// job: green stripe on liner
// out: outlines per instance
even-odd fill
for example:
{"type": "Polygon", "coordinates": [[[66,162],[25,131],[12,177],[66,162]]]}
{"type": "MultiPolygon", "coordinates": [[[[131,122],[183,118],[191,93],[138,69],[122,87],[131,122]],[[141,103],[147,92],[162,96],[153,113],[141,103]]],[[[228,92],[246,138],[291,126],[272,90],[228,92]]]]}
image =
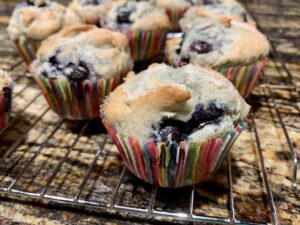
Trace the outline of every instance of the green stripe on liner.
{"type": "Polygon", "coordinates": [[[148,177],[148,181],[149,183],[153,183],[152,176],[152,172],[150,166],[151,168],[150,162],[150,158],[148,152],[147,144],[144,144],[142,149],[143,151],[143,156],[145,164],[146,170],[148,177]]]}
{"type": "Polygon", "coordinates": [[[46,91],[45,95],[46,95],[50,98],[50,102],[49,103],[53,110],[57,112],[58,112],[58,111],[56,103],[54,95],[53,97],[52,89],[49,85],[45,78],[42,76],[39,77],[39,78],[43,85],[46,91]]]}
{"type": "Polygon", "coordinates": [[[195,162],[197,154],[197,144],[194,142],[192,142],[189,144],[188,159],[185,166],[185,174],[183,182],[184,185],[188,185],[188,184],[192,183],[193,174],[195,166],[195,162]]]}
{"type": "Polygon", "coordinates": [[[119,134],[121,140],[124,147],[126,151],[127,158],[128,158],[131,165],[131,167],[133,171],[134,172],[136,173],[135,169],[133,165],[133,161],[129,150],[127,145],[124,139],[125,138],[127,137],[123,134],[119,134]]]}

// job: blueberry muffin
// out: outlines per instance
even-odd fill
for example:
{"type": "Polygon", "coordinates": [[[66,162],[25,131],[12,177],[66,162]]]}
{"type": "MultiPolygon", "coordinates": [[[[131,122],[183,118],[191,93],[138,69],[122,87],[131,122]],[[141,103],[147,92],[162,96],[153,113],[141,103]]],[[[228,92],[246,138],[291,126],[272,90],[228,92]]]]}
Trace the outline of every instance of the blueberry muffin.
{"type": "Polygon", "coordinates": [[[111,1],[109,0],[73,0],[70,5],[69,7],[77,12],[78,14],[81,18],[84,23],[90,24],[94,24],[100,27],[101,27],[102,22],[104,17],[106,13],[109,9],[111,1]]]}
{"type": "Polygon", "coordinates": [[[0,70],[0,130],[4,128],[6,125],[9,118],[9,115],[11,111],[12,99],[13,83],[11,79],[9,78],[9,74],[6,72],[2,70],[0,70]]]}
{"type": "Polygon", "coordinates": [[[50,0],[27,0],[27,2],[19,3],[16,7],[11,18],[8,28],[7,28],[10,39],[15,42],[19,51],[25,62],[29,65],[35,57],[36,52],[39,46],[41,41],[45,40],[46,38],[62,29],[64,25],[72,23],[80,23],[80,18],[71,10],[66,10],[65,7],[55,2],[51,2],[50,0]]]}
{"type": "Polygon", "coordinates": [[[223,0],[218,3],[202,5],[200,6],[194,6],[187,10],[183,17],[179,22],[181,30],[187,30],[193,26],[194,24],[198,24],[209,20],[213,21],[217,21],[224,24],[227,27],[232,19],[236,21],[249,23],[255,27],[255,23],[251,17],[247,12],[243,6],[237,2],[233,0],[223,0]]]}
{"type": "Polygon", "coordinates": [[[207,66],[219,71],[232,81],[236,87],[244,97],[248,96],[253,88],[265,64],[265,59],[269,52],[270,47],[269,43],[264,35],[250,25],[232,20],[227,26],[217,22],[206,21],[192,27],[188,30],[180,37],[174,37],[167,41],[166,52],[169,64],[176,66],[181,66],[185,64],[191,63],[195,65],[207,66]]]}
{"type": "Polygon", "coordinates": [[[82,24],[67,27],[44,41],[37,53],[37,58],[32,64],[30,71],[39,85],[51,108],[63,117],[70,119],[77,120],[89,119],[97,117],[100,114],[98,109],[104,97],[122,81],[122,76],[132,69],[133,64],[129,54],[128,42],[126,36],[121,33],[112,31],[105,29],[99,29],[93,25],[86,25],[82,24]]]}
{"type": "Polygon", "coordinates": [[[170,26],[170,22],[166,14],[161,10],[150,3],[145,1],[141,1],[141,2],[121,0],[116,2],[112,4],[110,11],[106,14],[104,22],[104,26],[111,29],[120,31],[126,34],[128,38],[131,51],[131,55],[134,61],[141,61],[149,59],[158,54],[159,54],[164,47],[165,43],[166,37],[167,32],[170,26]]]}
{"type": "Polygon", "coordinates": [[[105,125],[116,144],[125,163],[134,174],[148,182],[167,187],[178,187],[194,183],[208,176],[223,157],[223,153],[228,151],[224,141],[235,132],[235,127],[247,117],[249,110],[249,106],[230,82],[220,74],[212,70],[190,64],[179,68],[173,68],[164,64],[155,64],[148,69],[131,78],[125,83],[120,86],[111,94],[102,107],[102,117],[105,125]],[[172,181],[165,180],[165,166],[171,166],[170,170],[192,170],[192,177],[181,178],[174,174],[169,177],[172,181]],[[179,158],[186,162],[190,162],[189,168],[181,168],[176,162],[179,158]],[[143,173],[143,169],[149,173],[146,177],[143,173]],[[206,172],[202,174],[197,174],[201,169],[206,172]],[[212,158],[205,158],[209,153],[212,158]],[[170,157],[176,160],[172,163],[170,157]],[[166,150],[168,155],[166,160],[166,150]],[[169,163],[176,165],[166,165],[169,163]],[[199,165],[200,170],[196,170],[199,165]],[[215,143],[219,143],[216,147],[215,143]]]}
{"type": "Polygon", "coordinates": [[[179,31],[180,29],[178,22],[182,18],[184,14],[190,7],[200,5],[209,5],[225,1],[223,0],[154,0],[155,4],[166,12],[171,22],[171,30],[174,31],[179,31]]]}

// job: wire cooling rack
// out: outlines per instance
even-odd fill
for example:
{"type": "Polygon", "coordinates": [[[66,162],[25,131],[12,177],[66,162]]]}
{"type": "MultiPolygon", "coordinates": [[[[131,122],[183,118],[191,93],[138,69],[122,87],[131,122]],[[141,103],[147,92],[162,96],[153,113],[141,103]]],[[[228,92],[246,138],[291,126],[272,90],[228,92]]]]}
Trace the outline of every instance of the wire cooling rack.
{"type": "MultiPolygon", "coordinates": [[[[50,145],[49,141],[67,121],[59,119],[52,130],[43,142],[37,145],[37,148],[17,172],[8,179],[2,177],[0,192],[4,193],[10,196],[16,195],[34,199],[46,200],[60,204],[68,205],[72,207],[81,206],[87,206],[105,210],[110,213],[117,212],[125,212],[134,217],[143,216],[150,217],[172,218],[184,221],[193,221],[218,224],[266,224],[266,222],[261,222],[241,221],[236,219],[234,203],[232,179],[232,172],[230,156],[227,157],[228,206],[229,214],[229,218],[222,218],[207,216],[194,215],[194,204],[195,187],[190,188],[188,196],[189,200],[188,207],[188,211],[182,209],[182,212],[170,212],[162,210],[157,210],[154,208],[158,187],[154,186],[150,192],[150,197],[146,207],[131,207],[116,203],[122,182],[125,176],[128,172],[124,166],[118,176],[115,188],[111,191],[111,195],[109,201],[103,204],[95,200],[87,200],[81,197],[83,191],[90,178],[92,171],[96,169],[96,163],[101,156],[105,155],[106,147],[109,138],[107,134],[102,134],[102,139],[99,143],[98,148],[84,176],[78,178],[80,181],[77,192],[72,196],[63,196],[52,193],[48,193],[49,187],[51,186],[63,167],[78,141],[84,134],[93,121],[84,123],[76,133],[76,136],[62,157],[58,160],[43,186],[36,190],[25,190],[20,188],[23,178],[28,176],[30,172],[29,167],[33,166],[36,160],[44,149],[50,145]],[[5,182],[2,181],[9,180],[5,182]]],[[[279,222],[274,201],[269,183],[261,146],[261,138],[258,130],[256,126],[256,119],[253,111],[250,115],[252,123],[252,131],[255,137],[255,142],[261,168],[263,182],[266,192],[270,212],[273,224],[279,224],[279,222]]],[[[43,111],[37,113],[38,115],[28,128],[22,131],[18,137],[8,149],[0,160],[0,164],[8,163],[11,156],[17,151],[23,151],[21,147],[29,132],[34,129],[50,110],[47,106],[43,111]]],[[[272,93],[272,85],[265,85],[268,89],[270,93],[268,97],[276,114],[292,155],[293,171],[292,178],[293,188],[296,188],[297,166],[297,156],[278,107],[272,93]]],[[[26,100],[24,107],[18,110],[5,128],[0,133],[0,137],[13,126],[15,126],[19,118],[25,110],[31,107],[42,95],[38,93],[34,96],[26,100]]],[[[34,87],[34,83],[30,81],[14,95],[15,97],[20,95],[30,88],[34,87]]],[[[292,89],[296,88],[291,84],[279,86],[283,89],[292,89]]],[[[11,172],[19,163],[12,164],[8,166],[11,172]]],[[[20,82],[18,78],[15,83],[20,82]]],[[[276,57],[273,52],[272,57],[276,57]]]]}
{"type": "MultiPolygon", "coordinates": [[[[29,125],[18,133],[17,137],[6,150],[0,159],[0,165],[5,164],[5,173],[3,172],[0,182],[0,192],[8,197],[20,196],[25,198],[28,202],[35,199],[52,202],[56,204],[71,207],[89,207],[112,214],[116,214],[129,215],[135,218],[157,219],[169,221],[172,219],[184,221],[220,224],[267,224],[271,221],[247,221],[237,219],[236,215],[235,202],[233,191],[232,164],[230,156],[227,157],[226,170],[228,213],[229,217],[215,217],[207,215],[199,215],[195,213],[195,186],[184,189],[184,195],[187,199],[187,207],[183,208],[179,205],[174,213],[163,209],[157,209],[155,205],[157,201],[157,193],[160,188],[149,185],[147,191],[148,201],[140,203],[133,207],[123,204],[117,201],[120,197],[120,189],[124,182],[140,182],[135,179],[128,180],[126,177],[130,174],[125,167],[114,171],[115,183],[114,188],[109,191],[109,196],[106,201],[99,201],[101,194],[94,196],[90,200],[86,198],[85,190],[89,187],[88,183],[96,178],[92,174],[97,168],[97,161],[102,160],[105,165],[105,160],[109,155],[109,150],[111,143],[107,134],[103,133],[99,134],[99,140],[96,139],[97,147],[83,175],[77,178],[76,191],[70,195],[66,189],[63,195],[54,191],[59,188],[63,189],[65,188],[55,181],[60,175],[66,162],[70,162],[70,157],[76,150],[80,139],[88,137],[86,133],[94,121],[86,122],[79,124],[75,132],[69,134],[73,137],[68,146],[64,147],[64,151],[47,172],[47,176],[42,185],[37,188],[24,188],[23,184],[33,182],[37,175],[32,175],[30,168],[35,166],[36,162],[39,157],[43,157],[43,150],[50,148],[56,148],[58,143],[53,143],[49,140],[57,135],[62,127],[67,124],[69,126],[69,122],[58,118],[55,122],[49,121],[45,118],[51,110],[47,106],[40,111],[37,108],[36,115],[29,125]],[[30,152],[26,149],[22,148],[24,142],[30,133],[37,127],[41,121],[47,121],[52,128],[46,135],[43,140],[38,143],[31,143],[35,150],[30,152]],[[12,160],[17,152],[20,157],[12,160]],[[22,161],[26,156],[26,160],[22,161]]],[[[270,59],[288,75],[288,80],[280,85],[276,85],[269,83],[259,85],[268,89],[267,100],[276,115],[290,151],[293,166],[292,177],[292,189],[296,189],[297,169],[298,162],[296,153],[280,111],[273,93],[273,89],[279,89],[297,91],[291,73],[276,51],[273,45],[270,59]]],[[[251,130],[255,138],[254,142],[258,154],[264,188],[269,209],[272,224],[279,224],[279,221],[269,181],[261,146],[261,142],[262,138],[256,124],[255,112],[251,112],[250,117],[252,123],[251,130]]],[[[17,109],[7,126],[0,133],[0,140],[8,131],[17,128],[20,117],[24,116],[24,112],[34,106],[40,100],[41,95],[38,91],[25,97],[22,108],[17,109]]],[[[17,84],[22,83],[22,87],[15,94],[14,98],[21,96],[30,89],[35,88],[35,84],[26,78],[22,77],[18,77],[15,81],[17,84]]],[[[22,64],[21,60],[10,67],[11,71],[22,64]]],[[[52,158],[56,157],[56,155],[49,153],[52,158]]],[[[45,132],[43,129],[38,136],[45,132]]],[[[71,164],[74,167],[76,163],[71,164]]]]}

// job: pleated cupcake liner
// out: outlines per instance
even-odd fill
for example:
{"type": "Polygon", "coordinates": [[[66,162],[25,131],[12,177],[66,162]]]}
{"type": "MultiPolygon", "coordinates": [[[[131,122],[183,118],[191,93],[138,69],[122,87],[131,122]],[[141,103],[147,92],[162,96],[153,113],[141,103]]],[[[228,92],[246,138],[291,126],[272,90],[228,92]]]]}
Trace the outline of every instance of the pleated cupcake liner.
{"type": "Polygon", "coordinates": [[[143,31],[131,31],[119,30],[123,33],[126,34],[128,39],[129,43],[131,58],[135,61],[143,61],[148,60],[163,52],[165,46],[168,30],[143,31]]]}
{"type": "Polygon", "coordinates": [[[0,93],[0,130],[2,130],[7,124],[8,123],[12,107],[12,100],[14,83],[11,81],[9,85],[3,88],[3,89],[0,93]]]}
{"type": "Polygon", "coordinates": [[[178,7],[176,8],[169,8],[165,9],[165,11],[169,18],[171,22],[171,31],[176,32],[180,31],[181,30],[180,28],[179,21],[182,17],[183,18],[184,13],[188,10],[189,7],[178,7]]]}
{"type": "Polygon", "coordinates": [[[31,63],[36,57],[36,53],[39,47],[40,47],[41,41],[26,40],[21,42],[19,41],[15,42],[17,49],[20,55],[23,59],[25,63],[29,66],[31,63]]]}
{"type": "MultiPolygon", "coordinates": [[[[213,69],[224,75],[228,80],[232,82],[235,87],[239,92],[241,96],[245,98],[249,97],[249,96],[255,87],[259,78],[263,71],[268,60],[269,59],[265,58],[261,60],[249,65],[241,66],[232,66],[234,67],[223,66],[219,68],[217,68],[213,69]]],[[[167,51],[166,56],[167,54],[167,60],[168,64],[169,64],[176,67],[180,67],[184,65],[186,65],[186,63],[181,61],[179,57],[172,57],[167,51]]]]}
{"type": "Polygon", "coordinates": [[[89,120],[98,117],[100,113],[99,108],[103,101],[105,97],[109,95],[109,93],[115,89],[119,84],[123,82],[123,75],[117,75],[112,78],[105,80],[104,79],[94,80],[85,80],[81,82],[77,82],[71,81],[64,77],[52,79],[44,76],[33,76],[36,81],[51,109],[63,118],[71,120],[89,120]]]}
{"type": "Polygon", "coordinates": [[[214,175],[225,158],[234,143],[242,131],[248,127],[247,121],[240,123],[235,129],[230,132],[224,133],[219,137],[211,138],[199,142],[191,141],[192,142],[183,141],[179,143],[174,142],[169,144],[162,142],[157,143],[150,141],[143,145],[138,140],[133,137],[124,135],[115,130],[103,119],[102,121],[108,132],[114,142],[125,165],[135,176],[146,182],[163,187],[176,188],[195,184],[205,180],[214,175]]]}

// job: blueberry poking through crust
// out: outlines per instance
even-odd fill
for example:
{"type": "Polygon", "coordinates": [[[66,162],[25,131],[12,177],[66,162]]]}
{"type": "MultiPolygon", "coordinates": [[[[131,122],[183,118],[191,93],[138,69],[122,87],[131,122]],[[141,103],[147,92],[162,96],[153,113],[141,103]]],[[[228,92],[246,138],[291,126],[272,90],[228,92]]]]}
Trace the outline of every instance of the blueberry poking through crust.
{"type": "MultiPolygon", "coordinates": [[[[35,6],[36,4],[35,0],[27,0],[27,4],[33,6],[35,6]]],[[[39,3],[37,5],[39,7],[45,7],[47,5],[46,1],[43,1],[39,3]]]]}
{"type": "Polygon", "coordinates": [[[242,17],[244,22],[248,22],[247,15],[246,13],[242,13],[241,16],[242,17]]]}
{"type": "Polygon", "coordinates": [[[178,128],[170,126],[166,126],[168,127],[165,127],[159,131],[159,134],[161,141],[166,142],[170,140],[180,142],[182,138],[181,139],[182,135],[181,133],[178,129],[178,128]]]}
{"type": "Polygon", "coordinates": [[[71,63],[69,67],[72,68],[72,71],[69,76],[69,79],[73,81],[79,82],[84,80],[88,78],[89,72],[88,66],[83,62],[80,62],[79,65],[72,64],[71,63]]]}
{"type": "Polygon", "coordinates": [[[211,124],[218,124],[220,121],[220,117],[224,115],[224,110],[217,107],[214,103],[210,103],[206,109],[204,107],[202,104],[197,104],[194,111],[191,116],[191,118],[189,121],[185,122],[178,120],[171,120],[173,119],[166,120],[160,125],[160,129],[157,131],[152,133],[151,137],[155,143],[160,141],[165,142],[174,141],[178,143],[181,141],[186,140],[189,135],[193,132],[197,130],[201,129],[205,126],[211,124]]]}
{"type": "Polygon", "coordinates": [[[35,0],[27,0],[27,4],[30,5],[34,6],[35,4],[35,0]]]}
{"type": "Polygon", "coordinates": [[[195,123],[200,124],[209,121],[213,121],[222,116],[224,112],[224,110],[220,108],[217,107],[214,103],[210,103],[207,108],[208,109],[204,109],[203,105],[200,104],[196,105],[195,111],[192,113],[192,117],[190,121],[187,122],[189,123],[195,123]]]}
{"type": "Polygon", "coordinates": [[[213,4],[212,0],[203,0],[204,5],[206,5],[213,4]]]}
{"type": "Polygon", "coordinates": [[[83,5],[99,5],[101,2],[101,0],[81,0],[80,4],[81,3],[83,5]]]}
{"type": "Polygon", "coordinates": [[[58,65],[57,57],[55,56],[51,56],[49,59],[49,63],[51,63],[51,65],[56,66],[58,65]]]}
{"type": "Polygon", "coordinates": [[[190,51],[195,52],[199,54],[205,54],[210,52],[214,49],[212,49],[212,45],[204,41],[200,40],[197,40],[193,42],[192,43],[189,48],[190,51]]]}
{"type": "Polygon", "coordinates": [[[123,23],[127,23],[129,24],[133,22],[130,19],[130,17],[131,13],[135,10],[131,10],[125,5],[121,6],[118,9],[117,22],[121,24],[123,23]]]}
{"type": "Polygon", "coordinates": [[[203,0],[203,4],[205,5],[209,5],[219,3],[221,3],[221,1],[217,0],[203,0]]]}

